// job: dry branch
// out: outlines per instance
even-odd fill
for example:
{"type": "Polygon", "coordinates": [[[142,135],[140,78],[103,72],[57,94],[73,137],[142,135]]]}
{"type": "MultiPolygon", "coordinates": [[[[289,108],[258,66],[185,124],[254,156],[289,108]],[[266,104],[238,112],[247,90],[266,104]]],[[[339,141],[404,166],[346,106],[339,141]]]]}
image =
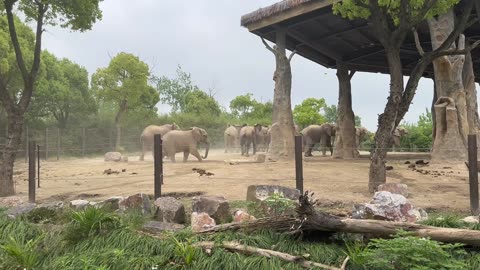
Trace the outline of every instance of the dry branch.
{"type": "Polygon", "coordinates": [[[413,32],[415,43],[417,49],[420,55],[422,56],[426,53],[425,52],[422,47],[420,43],[420,42],[417,30],[414,27],[412,30],[413,32]]]}
{"type": "Polygon", "coordinates": [[[320,268],[330,270],[344,270],[347,262],[349,258],[347,257],[340,268],[306,260],[303,256],[297,256],[289,254],[271,250],[258,248],[241,244],[237,242],[224,242],[215,244],[215,242],[207,241],[203,242],[195,243],[194,246],[209,250],[213,249],[214,247],[218,247],[226,249],[233,252],[238,252],[255,255],[271,258],[272,257],[276,257],[284,261],[295,263],[300,265],[305,268],[319,267],[320,268]]]}

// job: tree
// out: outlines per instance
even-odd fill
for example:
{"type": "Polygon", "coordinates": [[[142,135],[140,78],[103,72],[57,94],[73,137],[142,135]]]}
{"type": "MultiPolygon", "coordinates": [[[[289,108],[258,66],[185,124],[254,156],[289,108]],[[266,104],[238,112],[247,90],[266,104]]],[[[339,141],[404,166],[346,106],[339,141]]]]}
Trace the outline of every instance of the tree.
{"type": "Polygon", "coordinates": [[[200,90],[194,90],[188,92],[185,97],[184,113],[188,113],[207,116],[211,116],[218,117],[222,112],[218,103],[214,98],[210,96],[206,93],[200,90]]]}
{"type": "MultiPolygon", "coordinates": [[[[456,4],[458,0],[435,1],[427,0],[410,1],[404,0],[381,1],[371,0],[345,0],[334,4],[334,12],[350,19],[355,19],[359,18],[367,20],[371,25],[373,34],[384,48],[390,72],[390,90],[388,100],[383,113],[379,115],[378,124],[378,129],[375,136],[374,148],[371,154],[371,160],[369,178],[369,192],[375,192],[378,186],[386,181],[385,160],[388,146],[392,143],[393,132],[408,110],[415,94],[418,83],[424,71],[432,62],[436,58],[442,56],[469,52],[475,46],[470,46],[464,50],[448,49],[467,25],[474,1],[467,1],[462,10],[462,15],[454,29],[441,45],[432,51],[424,52],[411,73],[406,85],[404,84],[400,48],[404,42],[407,35],[423,21],[436,15],[445,13],[456,4]]],[[[421,48],[417,37],[416,42],[417,48],[421,48]]]]}
{"type": "Polygon", "coordinates": [[[25,114],[29,106],[34,91],[41,62],[42,38],[46,25],[56,25],[76,31],[85,31],[90,29],[97,20],[101,19],[102,14],[99,8],[99,0],[67,1],[43,0],[3,0],[0,5],[0,102],[7,112],[8,122],[8,138],[2,156],[0,167],[0,196],[14,195],[13,168],[17,150],[21,142],[25,114]],[[35,34],[14,15],[14,10],[22,13],[24,20],[35,23],[35,34]]]}
{"type": "Polygon", "coordinates": [[[326,121],[325,115],[323,111],[325,110],[326,104],[325,100],[322,98],[318,99],[314,98],[308,98],[303,100],[301,104],[295,106],[293,112],[293,116],[296,123],[303,127],[313,124],[317,124],[319,125],[325,123],[326,121]]]}
{"type": "MultiPolygon", "coordinates": [[[[337,107],[336,105],[332,105],[330,106],[326,105],[324,109],[325,113],[324,115],[325,117],[325,121],[328,123],[337,123],[338,111],[337,107]]],[[[361,117],[357,115],[354,116],[355,126],[361,126],[361,117]]]]}
{"type": "Polygon", "coordinates": [[[253,93],[246,93],[248,94],[238,96],[231,100],[230,105],[230,109],[233,115],[243,117],[241,116],[246,116],[251,113],[252,113],[255,108],[256,107],[258,102],[254,99],[251,97],[253,97],[253,93]]]}
{"type": "Polygon", "coordinates": [[[432,113],[426,108],[426,112],[420,115],[417,123],[412,124],[406,123],[401,125],[408,130],[408,135],[401,138],[401,148],[414,148],[414,150],[424,152],[428,152],[432,146],[432,128],[433,124],[432,117],[432,113]]]}
{"type": "Polygon", "coordinates": [[[178,77],[172,80],[165,76],[159,77],[161,78],[156,77],[154,78],[158,92],[160,93],[160,100],[164,103],[170,105],[172,108],[172,112],[184,112],[185,110],[186,102],[185,98],[188,93],[195,90],[201,90],[195,85],[193,85],[190,74],[183,71],[179,65],[176,72],[178,77]]]}
{"type": "Polygon", "coordinates": [[[246,123],[250,122],[250,124],[258,123],[263,124],[270,124],[271,122],[273,111],[273,106],[272,102],[268,101],[264,103],[258,101],[252,98],[253,94],[247,93],[248,94],[238,96],[231,100],[230,105],[230,109],[233,115],[243,122],[246,123]]]}
{"type": "Polygon", "coordinates": [[[132,54],[121,52],[111,59],[108,67],[99,69],[92,76],[92,86],[98,98],[105,102],[112,102],[117,106],[118,110],[115,117],[116,135],[115,149],[119,149],[121,138],[121,121],[123,116],[130,109],[134,110],[138,108],[152,108],[158,103],[159,99],[157,91],[149,83],[150,74],[148,65],[132,54]]]}
{"type": "Polygon", "coordinates": [[[64,129],[69,121],[69,118],[76,115],[80,115],[84,116],[96,111],[96,104],[88,85],[88,73],[86,69],[74,63],[67,59],[58,59],[52,54],[45,50],[42,54],[42,63],[37,84],[36,90],[33,96],[31,112],[32,111],[39,115],[53,116],[57,122],[59,128],[64,129]]]}

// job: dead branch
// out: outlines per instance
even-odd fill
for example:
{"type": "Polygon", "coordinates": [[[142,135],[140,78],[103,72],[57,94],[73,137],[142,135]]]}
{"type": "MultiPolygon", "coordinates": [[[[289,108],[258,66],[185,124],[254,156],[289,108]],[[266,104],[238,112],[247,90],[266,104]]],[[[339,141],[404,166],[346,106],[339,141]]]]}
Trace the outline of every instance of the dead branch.
{"type": "Polygon", "coordinates": [[[416,47],[420,55],[422,56],[426,53],[425,52],[422,47],[419,40],[419,36],[417,31],[414,27],[412,30],[414,37],[416,47]]]}
{"type": "Polygon", "coordinates": [[[294,50],[290,55],[288,59],[288,62],[291,62],[291,60],[293,57],[297,52],[297,50],[294,50]]]}
{"type": "Polygon", "coordinates": [[[261,39],[266,48],[270,51],[275,54],[275,50],[270,46],[268,45],[266,41],[265,41],[263,37],[261,37],[261,39]]]}
{"type": "Polygon", "coordinates": [[[356,72],[355,70],[351,70],[349,74],[349,78],[351,81],[352,78],[356,72]]]}
{"type": "Polygon", "coordinates": [[[240,230],[251,231],[267,229],[282,232],[289,231],[294,223],[295,224],[298,220],[294,217],[280,216],[281,217],[266,218],[258,219],[253,221],[249,221],[240,223],[231,223],[221,224],[200,232],[198,233],[204,234],[208,234],[226,231],[235,231],[240,230]]]}
{"type": "Polygon", "coordinates": [[[349,258],[347,257],[340,268],[306,260],[303,256],[297,256],[285,253],[272,250],[258,248],[241,244],[237,242],[225,242],[219,243],[215,245],[216,242],[208,241],[206,242],[199,242],[192,245],[199,247],[206,250],[210,250],[216,247],[223,248],[233,252],[238,252],[260,256],[266,257],[268,258],[275,257],[288,262],[296,263],[300,265],[305,268],[309,268],[318,267],[323,269],[332,270],[344,270],[347,262],[349,258]]]}

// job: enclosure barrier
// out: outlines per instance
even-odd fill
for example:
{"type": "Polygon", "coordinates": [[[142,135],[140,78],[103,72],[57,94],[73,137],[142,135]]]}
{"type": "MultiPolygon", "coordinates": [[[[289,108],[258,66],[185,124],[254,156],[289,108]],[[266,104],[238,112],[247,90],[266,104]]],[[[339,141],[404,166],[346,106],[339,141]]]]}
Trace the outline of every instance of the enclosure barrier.
{"type": "Polygon", "coordinates": [[[154,198],[156,199],[160,197],[161,197],[161,186],[163,183],[163,171],[162,146],[162,142],[161,135],[159,134],[155,134],[154,137],[154,198]]]}
{"type": "Polygon", "coordinates": [[[470,201],[470,206],[472,215],[478,216],[480,214],[479,207],[479,198],[478,181],[477,148],[477,137],[474,133],[473,135],[468,135],[468,159],[469,179],[470,201]]]}

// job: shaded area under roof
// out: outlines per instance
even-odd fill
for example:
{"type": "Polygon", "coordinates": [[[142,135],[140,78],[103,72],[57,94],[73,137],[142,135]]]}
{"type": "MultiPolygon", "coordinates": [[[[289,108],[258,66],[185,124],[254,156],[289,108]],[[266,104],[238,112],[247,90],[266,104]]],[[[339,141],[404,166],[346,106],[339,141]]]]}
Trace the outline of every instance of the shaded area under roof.
{"type": "MultiPolygon", "coordinates": [[[[285,0],[242,16],[241,25],[247,28],[251,32],[270,41],[275,43],[276,30],[280,28],[286,29],[286,48],[292,51],[296,50],[298,54],[327,68],[336,68],[337,59],[346,62],[351,70],[389,74],[388,65],[383,47],[376,39],[369,24],[364,20],[349,20],[333,14],[331,0],[285,0]]],[[[409,75],[420,57],[415,45],[413,34],[409,34],[401,48],[401,58],[404,75],[409,75]]],[[[425,51],[432,50],[429,31],[427,23],[422,23],[418,29],[421,44],[425,51]]],[[[472,42],[480,39],[480,24],[476,23],[465,31],[465,36],[472,42]]],[[[472,53],[472,57],[476,82],[480,81],[480,49],[475,49],[472,53]]],[[[433,67],[432,65],[423,73],[424,77],[433,77],[433,67]]]]}

